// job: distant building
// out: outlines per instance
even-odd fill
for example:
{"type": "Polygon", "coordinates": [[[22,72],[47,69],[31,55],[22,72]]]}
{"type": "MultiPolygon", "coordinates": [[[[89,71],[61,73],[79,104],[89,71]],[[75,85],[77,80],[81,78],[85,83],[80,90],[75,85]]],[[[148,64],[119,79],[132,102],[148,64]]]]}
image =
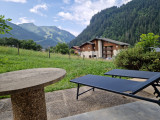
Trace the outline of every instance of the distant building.
{"type": "Polygon", "coordinates": [[[109,59],[113,57],[114,56],[116,56],[120,49],[124,49],[128,48],[129,44],[127,43],[117,41],[106,38],[96,38],[92,40],[85,43],[80,46],[81,56],[81,57],[92,58],[96,57],[99,58],[105,58],[109,59]]]}
{"type": "Polygon", "coordinates": [[[154,48],[156,52],[160,52],[160,48],[154,48]]]}
{"type": "Polygon", "coordinates": [[[150,47],[150,48],[156,52],[160,52],[160,48],[150,47]]]}
{"type": "Polygon", "coordinates": [[[74,46],[70,48],[74,50],[74,54],[79,54],[80,56],[80,47],[78,46],[74,46]]]}

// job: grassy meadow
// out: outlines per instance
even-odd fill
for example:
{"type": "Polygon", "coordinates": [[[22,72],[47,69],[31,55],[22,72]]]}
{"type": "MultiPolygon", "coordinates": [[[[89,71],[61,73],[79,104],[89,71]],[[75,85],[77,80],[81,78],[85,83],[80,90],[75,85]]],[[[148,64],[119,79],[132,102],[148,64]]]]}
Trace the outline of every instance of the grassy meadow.
{"type": "Polygon", "coordinates": [[[26,50],[20,49],[20,55],[18,55],[18,51],[17,48],[5,47],[0,46],[0,73],[3,73],[7,72],[20,70],[24,69],[39,68],[61,68],[66,70],[67,72],[66,77],[64,78],[60,81],[54,84],[45,87],[45,92],[50,92],[52,91],[66,89],[76,87],[76,84],[69,82],[72,79],[89,74],[99,75],[103,75],[105,72],[116,68],[112,61],[108,61],[96,59],[84,59],[84,60],[80,57],[71,55],[69,60],[69,56],[67,55],[55,54],[51,53],[51,58],[48,57],[48,53],[46,52],[39,52],[28,50],[26,50]]]}

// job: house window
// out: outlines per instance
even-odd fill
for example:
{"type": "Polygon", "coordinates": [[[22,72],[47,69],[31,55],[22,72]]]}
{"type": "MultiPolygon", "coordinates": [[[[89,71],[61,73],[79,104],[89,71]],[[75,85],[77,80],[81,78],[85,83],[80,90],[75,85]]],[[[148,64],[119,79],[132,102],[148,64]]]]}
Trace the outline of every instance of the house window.
{"type": "Polygon", "coordinates": [[[95,47],[94,48],[95,50],[95,47]]]}
{"type": "Polygon", "coordinates": [[[118,48],[118,46],[115,47],[118,48]]]}
{"type": "Polygon", "coordinates": [[[83,49],[84,51],[84,48],[83,49]]]}
{"type": "Polygon", "coordinates": [[[90,49],[90,47],[87,48],[90,49]]]}

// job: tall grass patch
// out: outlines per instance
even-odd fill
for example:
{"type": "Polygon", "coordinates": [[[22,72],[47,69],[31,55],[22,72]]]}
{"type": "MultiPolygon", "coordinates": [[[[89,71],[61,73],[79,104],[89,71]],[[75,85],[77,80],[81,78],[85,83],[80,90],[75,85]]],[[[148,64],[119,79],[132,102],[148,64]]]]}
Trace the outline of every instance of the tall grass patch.
{"type": "Polygon", "coordinates": [[[20,54],[19,56],[16,48],[5,47],[1,47],[0,45],[0,73],[2,73],[19,70],[25,69],[38,68],[60,68],[65,69],[67,73],[65,77],[65,78],[54,84],[45,87],[45,91],[48,92],[76,87],[76,84],[69,82],[72,79],[89,74],[100,75],[104,75],[104,73],[110,70],[115,69],[115,66],[112,61],[99,60],[93,59],[84,59],[84,61],[81,57],[75,56],[70,56],[70,59],[68,55],[55,54],[51,53],[51,58],[48,58],[48,53],[46,52],[39,52],[28,50],[26,50],[20,49],[20,54]]]}

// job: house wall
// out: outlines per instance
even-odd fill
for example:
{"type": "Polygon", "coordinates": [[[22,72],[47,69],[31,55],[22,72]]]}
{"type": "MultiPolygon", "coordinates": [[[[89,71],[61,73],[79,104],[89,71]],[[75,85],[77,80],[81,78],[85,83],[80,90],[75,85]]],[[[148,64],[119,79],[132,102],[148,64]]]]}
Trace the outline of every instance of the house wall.
{"type": "Polygon", "coordinates": [[[96,57],[98,58],[102,58],[102,57],[106,58],[107,57],[111,57],[115,56],[119,53],[120,49],[125,49],[129,47],[127,46],[123,46],[113,43],[108,42],[106,41],[95,39],[90,42],[94,43],[95,44],[91,44],[87,43],[81,46],[80,49],[81,53],[81,57],[83,57],[83,54],[85,58],[89,58],[94,56],[96,59],[96,57]],[[108,52],[108,47],[112,47],[112,50],[109,50],[108,52]],[[106,53],[111,53],[111,55],[110,55],[106,53]],[[107,46],[107,50],[106,48],[107,46]]]}
{"type": "Polygon", "coordinates": [[[86,51],[93,51],[93,46],[90,44],[84,44],[84,45],[80,47],[81,52],[86,51]]]}
{"type": "Polygon", "coordinates": [[[121,50],[113,50],[113,56],[116,56],[120,51],[121,50]]]}
{"type": "Polygon", "coordinates": [[[80,50],[78,50],[74,48],[71,49],[73,49],[75,54],[79,54],[80,50]]]}
{"type": "Polygon", "coordinates": [[[100,40],[98,40],[98,57],[101,58],[102,58],[102,48],[103,44],[102,46],[102,41],[100,40]]]}
{"type": "Polygon", "coordinates": [[[97,58],[98,54],[98,51],[82,51],[81,53],[81,57],[85,56],[83,57],[87,58],[97,58]]]}
{"type": "Polygon", "coordinates": [[[113,46],[113,50],[117,50],[121,49],[121,46],[116,44],[104,41],[103,44],[104,48],[106,46],[113,46]]]}
{"type": "Polygon", "coordinates": [[[120,49],[125,49],[129,47],[127,46],[122,46],[117,44],[104,41],[103,42],[103,47],[105,47],[109,46],[107,47],[112,46],[113,52],[113,53],[112,57],[117,55],[120,51],[120,49]]]}
{"type": "Polygon", "coordinates": [[[98,51],[98,40],[96,39],[91,42],[95,44],[94,49],[96,51],[98,51]]]}

